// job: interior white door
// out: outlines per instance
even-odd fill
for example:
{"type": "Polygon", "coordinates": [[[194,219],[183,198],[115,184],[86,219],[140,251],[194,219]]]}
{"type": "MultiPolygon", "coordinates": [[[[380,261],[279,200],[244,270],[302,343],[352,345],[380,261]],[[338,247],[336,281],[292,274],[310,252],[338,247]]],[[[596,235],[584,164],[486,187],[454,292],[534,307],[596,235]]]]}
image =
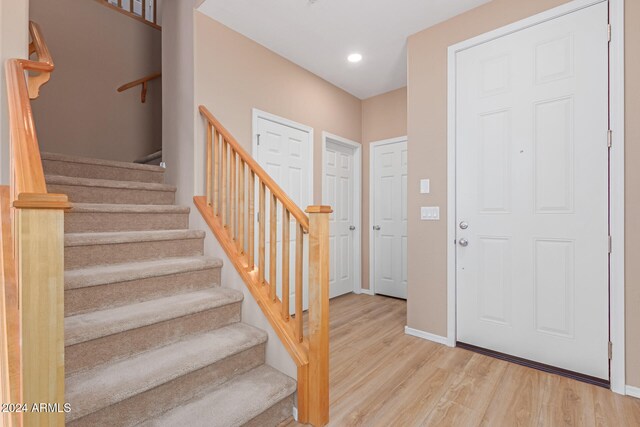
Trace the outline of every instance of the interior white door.
{"type": "Polygon", "coordinates": [[[329,277],[330,291],[330,298],[353,292],[355,283],[354,272],[355,241],[354,236],[356,235],[354,198],[355,186],[355,156],[354,149],[346,146],[328,141],[325,152],[325,174],[323,190],[325,203],[333,207],[333,212],[330,216],[330,273],[329,277]]]}
{"type": "Polygon", "coordinates": [[[373,216],[373,254],[374,287],[375,293],[406,299],[407,295],[407,148],[406,140],[392,143],[374,146],[372,150],[373,162],[373,189],[372,194],[373,216]]]}
{"type": "Polygon", "coordinates": [[[457,54],[456,146],[457,306],[457,340],[466,343],[603,379],[608,379],[608,81],[607,4],[604,2],[471,48],[457,54]]]}
{"type": "MultiPolygon", "coordinates": [[[[260,117],[257,120],[257,128],[258,142],[256,156],[256,160],[274,180],[302,210],[311,204],[310,183],[311,176],[310,165],[312,142],[309,132],[268,119],[260,117]]],[[[278,203],[276,234],[277,238],[276,285],[278,298],[282,298],[282,247],[280,243],[282,238],[282,206],[278,203]]],[[[295,249],[296,227],[295,219],[291,216],[290,229],[290,277],[290,311],[294,312],[295,296],[294,278],[295,274],[295,249]]],[[[265,278],[269,281],[270,273],[270,258],[269,254],[270,240],[269,226],[270,222],[270,196],[267,190],[266,200],[265,229],[266,264],[265,278]]],[[[308,269],[305,261],[303,277],[303,309],[308,309],[308,269]]],[[[308,253],[306,243],[305,237],[305,253],[308,253]]],[[[256,199],[256,213],[259,210],[256,199]]],[[[256,243],[258,238],[256,231],[256,243]]],[[[256,189],[255,195],[259,194],[256,189]]]]}

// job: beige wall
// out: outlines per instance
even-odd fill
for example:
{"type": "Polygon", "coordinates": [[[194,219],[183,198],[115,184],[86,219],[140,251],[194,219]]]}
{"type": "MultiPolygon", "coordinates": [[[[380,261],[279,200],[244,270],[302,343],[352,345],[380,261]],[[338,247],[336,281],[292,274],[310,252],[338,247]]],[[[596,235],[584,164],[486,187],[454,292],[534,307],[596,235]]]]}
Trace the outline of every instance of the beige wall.
{"type": "Polygon", "coordinates": [[[117,93],[116,88],[123,84],[161,70],[161,35],[159,31],[101,5],[95,1],[59,0],[31,0],[30,18],[40,24],[55,61],[56,68],[49,83],[42,88],[41,97],[33,102],[33,107],[40,144],[43,150],[98,158],[131,161],[161,148],[161,81],[150,82],[146,104],[140,103],[140,89],[132,89],[123,93],[117,93]]]}
{"type": "Polygon", "coordinates": [[[0,184],[9,184],[9,148],[10,142],[9,138],[8,109],[6,94],[5,71],[4,65],[7,59],[16,58],[26,58],[28,51],[28,18],[29,0],[0,0],[0,65],[0,109],[0,184]]]}
{"type": "MultiPolygon", "coordinates": [[[[361,141],[361,101],[353,96],[201,13],[196,12],[195,65],[195,104],[204,104],[250,153],[252,145],[252,108],[256,108],[314,128],[314,203],[321,203],[321,139],[323,130],[354,141],[361,141]]],[[[196,147],[202,146],[204,125],[196,128],[196,147]]]]}
{"type": "Polygon", "coordinates": [[[183,205],[191,205],[194,192],[194,184],[193,165],[195,160],[193,145],[196,120],[196,109],[194,97],[194,8],[197,0],[164,0],[162,12],[163,19],[162,42],[162,115],[162,141],[163,159],[166,163],[165,182],[177,186],[176,203],[183,205]]]}
{"type": "Polygon", "coordinates": [[[370,143],[378,141],[407,135],[407,88],[405,87],[366,99],[362,101],[362,141],[363,145],[362,162],[363,166],[362,177],[362,261],[362,287],[366,289],[370,288],[369,262],[370,258],[369,245],[370,216],[369,209],[369,199],[370,143]]]}
{"type": "Polygon", "coordinates": [[[321,135],[323,130],[357,141],[361,139],[361,104],[359,100],[248,39],[194,10],[199,0],[166,0],[164,4],[163,21],[163,91],[165,95],[163,114],[163,155],[167,165],[167,182],[178,186],[178,202],[192,207],[190,218],[191,228],[206,230],[205,253],[222,259],[225,264],[222,280],[225,286],[240,290],[245,296],[242,313],[242,321],[264,330],[269,334],[266,355],[267,363],[294,378],[297,374],[295,365],[215,238],[193,205],[192,198],[194,194],[203,194],[204,178],[203,172],[205,128],[197,109],[198,104],[205,104],[221,121],[247,150],[251,152],[252,108],[256,108],[314,127],[314,160],[315,164],[314,197],[317,203],[321,198],[320,172],[321,152],[321,135]]]}
{"type": "MultiPolygon", "coordinates": [[[[410,37],[408,41],[408,91],[409,187],[417,189],[419,178],[431,178],[431,194],[412,196],[415,192],[409,192],[409,255],[408,326],[441,336],[447,335],[447,280],[446,221],[420,221],[417,213],[422,205],[441,206],[441,219],[447,216],[447,48],[451,45],[566,2],[566,0],[495,0],[489,3],[410,37]]],[[[637,196],[640,192],[640,177],[636,166],[640,158],[640,150],[636,141],[640,135],[640,124],[637,118],[640,113],[640,103],[637,98],[640,88],[640,32],[636,24],[640,16],[640,1],[626,1],[626,85],[626,155],[627,227],[626,246],[627,268],[626,273],[627,325],[627,384],[640,386],[640,326],[640,266],[636,261],[640,256],[640,201],[637,196]]]]}

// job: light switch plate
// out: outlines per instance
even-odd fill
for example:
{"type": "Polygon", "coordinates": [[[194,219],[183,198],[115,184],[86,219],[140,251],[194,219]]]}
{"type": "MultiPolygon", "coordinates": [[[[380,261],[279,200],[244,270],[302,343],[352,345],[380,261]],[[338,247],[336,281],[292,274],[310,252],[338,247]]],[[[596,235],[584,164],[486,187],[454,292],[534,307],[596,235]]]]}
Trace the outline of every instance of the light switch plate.
{"type": "Polygon", "coordinates": [[[421,179],[420,182],[420,193],[422,194],[426,194],[430,193],[430,180],[428,179],[421,179]]]}
{"type": "Polygon", "coordinates": [[[439,220],[440,218],[439,211],[439,207],[421,207],[421,220],[439,220]]]}

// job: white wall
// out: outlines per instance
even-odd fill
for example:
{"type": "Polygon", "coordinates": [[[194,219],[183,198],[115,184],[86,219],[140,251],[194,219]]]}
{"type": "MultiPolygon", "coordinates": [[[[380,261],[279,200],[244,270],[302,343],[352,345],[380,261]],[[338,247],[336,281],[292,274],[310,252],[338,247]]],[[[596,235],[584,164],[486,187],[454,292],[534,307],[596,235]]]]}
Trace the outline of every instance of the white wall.
{"type": "Polygon", "coordinates": [[[1,64],[0,71],[0,184],[9,184],[9,150],[10,144],[9,133],[7,96],[6,92],[5,65],[7,59],[16,58],[27,58],[29,44],[28,25],[29,0],[0,0],[0,60],[1,64]]]}

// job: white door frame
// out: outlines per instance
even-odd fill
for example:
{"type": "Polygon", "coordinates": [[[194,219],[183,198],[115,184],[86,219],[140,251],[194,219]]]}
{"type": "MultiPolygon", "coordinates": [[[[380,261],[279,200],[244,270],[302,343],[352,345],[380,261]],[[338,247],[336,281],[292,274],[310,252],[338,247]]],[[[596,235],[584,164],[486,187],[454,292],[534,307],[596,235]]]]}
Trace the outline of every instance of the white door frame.
{"type": "Polygon", "coordinates": [[[353,202],[354,210],[354,225],[356,228],[354,231],[354,258],[353,262],[354,274],[354,287],[353,291],[358,294],[362,292],[361,272],[362,268],[361,257],[362,233],[362,145],[354,141],[323,131],[322,136],[322,202],[326,205],[326,163],[327,143],[329,142],[352,149],[354,154],[354,198],[353,202]]]}
{"type": "MultiPolygon", "coordinates": [[[[309,202],[312,206],[314,202],[313,187],[314,165],[313,161],[314,145],[314,130],[313,128],[273,114],[254,108],[252,110],[252,156],[260,164],[257,154],[258,152],[258,136],[257,132],[259,119],[264,119],[305,132],[309,134],[309,141],[310,145],[309,149],[308,180],[308,188],[309,202]]],[[[304,211],[308,206],[299,206],[304,211]]]]}
{"type": "Polygon", "coordinates": [[[373,142],[369,146],[369,158],[370,162],[369,169],[369,247],[369,287],[368,294],[375,295],[375,265],[374,261],[375,255],[375,236],[373,228],[374,224],[374,200],[375,166],[373,153],[375,148],[380,146],[408,142],[408,136],[402,136],[373,142]]]}
{"type": "MultiPolygon", "coordinates": [[[[625,285],[624,260],[624,93],[624,0],[609,0],[609,18],[612,29],[610,49],[610,81],[609,85],[610,101],[610,125],[613,139],[610,154],[610,226],[612,241],[612,251],[610,255],[610,340],[613,346],[610,374],[611,390],[620,394],[626,394],[625,367],[625,336],[624,289],[625,285]]],[[[448,326],[446,344],[453,347],[456,343],[456,215],[456,54],[461,51],[492,40],[608,0],[575,0],[568,3],[449,47],[448,52],[448,145],[447,260],[447,298],[448,326]]]]}

